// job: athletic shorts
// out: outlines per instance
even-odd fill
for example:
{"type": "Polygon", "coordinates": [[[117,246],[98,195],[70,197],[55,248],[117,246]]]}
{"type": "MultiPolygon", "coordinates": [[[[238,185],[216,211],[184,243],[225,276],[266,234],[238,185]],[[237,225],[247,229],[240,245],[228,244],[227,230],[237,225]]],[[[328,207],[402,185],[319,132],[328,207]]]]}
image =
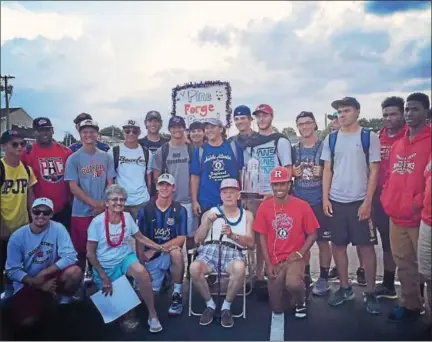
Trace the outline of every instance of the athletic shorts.
{"type": "Polygon", "coordinates": [[[187,203],[189,204],[182,204],[182,206],[186,209],[187,213],[187,236],[190,237],[194,237],[196,231],[198,227],[197,223],[197,219],[195,215],[193,213],[192,207],[192,203],[187,203]]]}
{"type": "MultiPolygon", "coordinates": [[[[140,263],[135,253],[130,253],[118,264],[112,268],[104,268],[104,271],[108,277],[112,282],[116,280],[122,276],[127,274],[127,272],[131,264],[136,263],[140,263]]],[[[96,269],[94,269],[94,277],[95,285],[99,291],[102,287],[103,283],[101,278],[96,269]]]]}
{"type": "Polygon", "coordinates": [[[333,210],[333,217],[331,217],[329,221],[330,225],[331,239],[332,243],[338,246],[346,246],[350,243],[354,246],[362,246],[377,245],[378,242],[375,228],[371,222],[371,220],[365,220],[359,221],[358,215],[358,211],[363,202],[364,201],[359,201],[348,203],[343,203],[331,201],[333,210]]]}
{"type": "Polygon", "coordinates": [[[54,214],[52,220],[60,223],[64,225],[68,232],[70,232],[71,220],[71,216],[72,208],[70,204],[66,204],[64,208],[60,211],[54,214]]]}
{"type": "Polygon", "coordinates": [[[197,250],[198,255],[196,259],[201,261],[211,267],[212,272],[217,272],[218,268],[219,256],[219,245],[221,248],[221,255],[220,253],[221,261],[221,272],[226,274],[228,265],[234,260],[238,260],[245,261],[245,257],[243,255],[241,251],[235,249],[225,245],[211,244],[206,245],[201,245],[197,250]]]}
{"type": "Polygon", "coordinates": [[[432,237],[432,227],[428,225],[423,221],[421,221],[419,233],[418,246],[418,263],[419,273],[423,275],[426,280],[431,281],[432,279],[432,241],[431,243],[432,237]]]}
{"type": "Polygon", "coordinates": [[[331,233],[329,227],[329,217],[324,214],[323,207],[322,203],[312,206],[311,206],[311,207],[320,226],[320,227],[317,231],[317,241],[330,241],[331,239],[331,233]]]}
{"type": "Polygon", "coordinates": [[[71,239],[75,249],[77,253],[82,254],[86,253],[87,238],[87,234],[88,228],[94,217],[71,217],[71,239]]]}
{"type": "Polygon", "coordinates": [[[382,246],[384,252],[391,252],[390,239],[390,220],[388,216],[385,212],[382,205],[380,198],[381,194],[381,189],[377,189],[374,194],[372,205],[372,222],[375,228],[380,234],[382,246]]]}
{"type": "Polygon", "coordinates": [[[151,277],[153,290],[155,292],[159,292],[161,288],[164,279],[167,271],[171,268],[171,257],[169,253],[162,253],[160,256],[150,261],[145,263],[145,266],[151,277]]]}
{"type": "MultiPolygon", "coordinates": [[[[27,318],[40,316],[44,308],[48,305],[54,303],[52,295],[46,292],[24,285],[17,293],[12,296],[11,301],[11,307],[14,318],[17,322],[21,322],[27,318]]],[[[59,279],[66,270],[71,267],[78,267],[75,265],[71,265],[63,270],[52,274],[47,280],[55,278],[59,279]]],[[[57,294],[68,296],[74,295],[71,293],[66,293],[61,286],[62,284],[58,282],[57,290],[57,294]]]]}

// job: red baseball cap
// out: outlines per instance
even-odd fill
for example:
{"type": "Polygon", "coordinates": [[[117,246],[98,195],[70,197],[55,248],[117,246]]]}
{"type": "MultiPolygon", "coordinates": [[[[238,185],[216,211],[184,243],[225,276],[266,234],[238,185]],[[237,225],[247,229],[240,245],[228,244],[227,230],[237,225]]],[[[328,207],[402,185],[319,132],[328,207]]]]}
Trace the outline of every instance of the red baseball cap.
{"type": "Polygon", "coordinates": [[[274,115],[274,113],[273,109],[270,105],[266,104],[262,104],[258,105],[253,113],[254,116],[260,112],[266,113],[267,114],[274,115]]]}
{"type": "Polygon", "coordinates": [[[285,167],[279,166],[277,166],[271,171],[270,176],[270,184],[278,183],[289,182],[290,180],[289,176],[288,171],[285,167]]]}

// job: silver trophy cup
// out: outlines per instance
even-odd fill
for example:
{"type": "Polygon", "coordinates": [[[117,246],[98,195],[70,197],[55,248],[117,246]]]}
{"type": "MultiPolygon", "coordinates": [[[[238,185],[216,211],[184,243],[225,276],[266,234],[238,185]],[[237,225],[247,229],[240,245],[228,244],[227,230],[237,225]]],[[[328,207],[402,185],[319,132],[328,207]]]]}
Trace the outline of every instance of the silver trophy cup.
{"type": "Polygon", "coordinates": [[[257,198],[255,199],[263,198],[262,192],[263,188],[262,185],[263,177],[263,173],[260,168],[260,164],[258,160],[252,157],[247,163],[247,165],[242,169],[241,188],[242,186],[241,197],[243,199],[248,199],[257,198]]]}

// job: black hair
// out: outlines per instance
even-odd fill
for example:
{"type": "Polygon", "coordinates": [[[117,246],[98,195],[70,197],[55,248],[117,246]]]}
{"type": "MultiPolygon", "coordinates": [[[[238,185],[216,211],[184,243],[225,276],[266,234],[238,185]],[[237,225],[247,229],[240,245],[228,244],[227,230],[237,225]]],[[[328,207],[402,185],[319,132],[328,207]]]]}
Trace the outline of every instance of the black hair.
{"type": "Polygon", "coordinates": [[[417,101],[421,103],[424,109],[429,109],[430,107],[430,102],[429,98],[426,94],[422,93],[413,93],[408,96],[407,101],[417,101]]]}
{"type": "Polygon", "coordinates": [[[388,97],[383,101],[381,105],[382,109],[389,107],[393,107],[393,106],[398,108],[403,115],[404,111],[404,106],[405,102],[403,98],[394,96],[390,97],[388,97]]]}

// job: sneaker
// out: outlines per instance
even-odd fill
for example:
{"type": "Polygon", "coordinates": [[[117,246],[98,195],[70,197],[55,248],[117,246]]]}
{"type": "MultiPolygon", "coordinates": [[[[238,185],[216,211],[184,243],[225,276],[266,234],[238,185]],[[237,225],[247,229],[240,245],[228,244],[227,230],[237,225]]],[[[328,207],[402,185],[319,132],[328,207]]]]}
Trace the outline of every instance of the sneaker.
{"type": "Polygon", "coordinates": [[[354,299],[356,297],[351,286],[347,289],[340,287],[336,292],[331,295],[328,301],[328,304],[332,306],[338,306],[342,304],[346,301],[354,299]]]}
{"type": "Polygon", "coordinates": [[[396,291],[394,287],[393,288],[389,288],[382,283],[377,285],[375,290],[375,294],[377,298],[395,299],[398,297],[396,291]]]}
{"type": "Polygon", "coordinates": [[[335,280],[339,279],[339,276],[338,271],[336,266],[334,266],[329,272],[328,276],[328,280],[335,280]]]}
{"type": "Polygon", "coordinates": [[[156,318],[152,318],[154,319],[148,320],[149,330],[152,333],[156,333],[162,331],[163,329],[158,319],[156,318]]]}
{"type": "Polygon", "coordinates": [[[415,321],[415,320],[421,316],[420,310],[414,311],[415,310],[410,310],[402,306],[397,306],[389,313],[388,318],[389,321],[397,323],[402,322],[410,322],[415,321]]]}
{"type": "Polygon", "coordinates": [[[295,307],[295,312],[294,314],[295,318],[299,319],[303,319],[307,317],[307,308],[306,301],[303,303],[298,305],[298,303],[295,307]]]}
{"type": "Polygon", "coordinates": [[[319,278],[315,284],[312,290],[312,293],[317,296],[323,296],[327,294],[330,291],[330,287],[327,280],[323,279],[324,278],[319,278]]]}
{"type": "Polygon", "coordinates": [[[272,313],[271,326],[270,341],[284,341],[284,331],[285,329],[284,314],[274,315],[276,314],[272,313]]]}
{"type": "Polygon", "coordinates": [[[426,312],[426,305],[427,304],[423,303],[420,310],[420,315],[424,315],[426,312]]]}
{"type": "Polygon", "coordinates": [[[365,271],[364,268],[360,268],[360,266],[357,270],[356,274],[357,276],[357,284],[360,286],[366,286],[367,284],[365,275],[365,271]]]}
{"type": "Polygon", "coordinates": [[[366,307],[367,312],[371,314],[380,314],[381,312],[380,305],[378,301],[377,297],[375,293],[365,293],[364,300],[366,307]]]}
{"type": "Polygon", "coordinates": [[[182,314],[183,308],[182,301],[182,297],[179,293],[175,292],[172,297],[172,302],[169,308],[168,315],[171,316],[178,316],[182,314]]]}
{"type": "Polygon", "coordinates": [[[215,312],[215,309],[214,309],[210,307],[206,307],[206,308],[204,311],[201,315],[199,324],[203,326],[209,325],[213,321],[215,312]]]}
{"type": "Polygon", "coordinates": [[[225,309],[221,311],[221,323],[222,327],[226,328],[230,328],[233,327],[234,323],[232,314],[230,310],[226,309],[225,309]]]}

